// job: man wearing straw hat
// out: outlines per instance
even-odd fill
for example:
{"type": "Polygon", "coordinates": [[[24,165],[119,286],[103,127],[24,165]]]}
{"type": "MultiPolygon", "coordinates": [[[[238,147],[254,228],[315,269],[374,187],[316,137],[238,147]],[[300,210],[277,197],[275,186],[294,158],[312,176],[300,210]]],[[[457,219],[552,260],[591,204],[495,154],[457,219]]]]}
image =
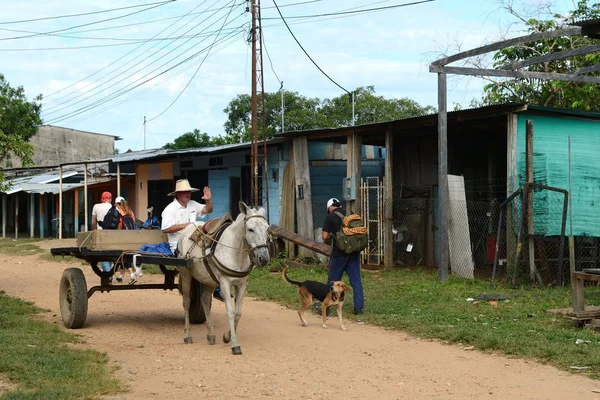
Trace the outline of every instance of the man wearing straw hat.
{"type": "Polygon", "coordinates": [[[177,246],[177,242],[182,230],[198,219],[203,218],[208,214],[213,211],[213,207],[211,199],[211,191],[209,187],[204,187],[202,200],[207,204],[201,204],[191,199],[191,193],[199,191],[199,189],[191,187],[187,179],[181,179],[176,182],[175,190],[167,195],[176,198],[162,211],[162,222],[161,227],[162,231],[168,235],[168,241],[172,252],[175,253],[177,246]]]}
{"type": "MultiPolygon", "coordinates": [[[[213,208],[211,191],[209,187],[204,187],[202,200],[204,200],[206,204],[201,204],[191,199],[191,193],[200,190],[192,187],[187,179],[181,179],[176,182],[175,190],[167,195],[175,197],[173,201],[162,211],[162,221],[161,228],[164,233],[167,233],[169,245],[175,255],[178,240],[182,230],[192,223],[212,212],[213,208]]],[[[213,295],[214,298],[223,301],[218,285],[213,295]]]]}

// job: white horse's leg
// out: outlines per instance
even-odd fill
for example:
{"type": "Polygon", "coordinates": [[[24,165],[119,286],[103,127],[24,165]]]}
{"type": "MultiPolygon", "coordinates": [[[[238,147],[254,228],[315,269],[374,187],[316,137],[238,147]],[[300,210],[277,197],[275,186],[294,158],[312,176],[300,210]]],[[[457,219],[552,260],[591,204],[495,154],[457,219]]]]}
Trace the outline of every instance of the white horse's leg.
{"type": "Polygon", "coordinates": [[[201,302],[204,312],[206,318],[207,330],[207,340],[210,345],[214,345],[216,341],[214,330],[214,325],[212,320],[211,313],[212,294],[214,290],[214,287],[203,286],[203,291],[201,297],[201,302]]]}
{"type": "Polygon", "coordinates": [[[188,344],[192,344],[192,339],[190,335],[190,331],[189,312],[191,301],[190,295],[192,278],[191,271],[185,268],[179,268],[179,277],[181,284],[181,288],[183,299],[184,314],[185,318],[184,337],[184,343],[188,344]]]}
{"type": "MultiPolygon", "coordinates": [[[[237,336],[235,332],[235,313],[234,308],[233,301],[231,297],[231,287],[230,282],[224,282],[222,280],[220,284],[221,288],[221,293],[224,298],[226,309],[226,314],[228,319],[229,325],[229,332],[224,333],[223,337],[223,341],[228,344],[231,341],[232,354],[237,355],[242,354],[241,349],[237,341],[237,336]]],[[[237,297],[237,290],[236,295],[237,297]]]]}
{"type": "Polygon", "coordinates": [[[235,297],[235,331],[237,336],[238,325],[242,315],[242,306],[244,295],[245,297],[247,281],[243,280],[244,281],[236,286],[235,297]]]}

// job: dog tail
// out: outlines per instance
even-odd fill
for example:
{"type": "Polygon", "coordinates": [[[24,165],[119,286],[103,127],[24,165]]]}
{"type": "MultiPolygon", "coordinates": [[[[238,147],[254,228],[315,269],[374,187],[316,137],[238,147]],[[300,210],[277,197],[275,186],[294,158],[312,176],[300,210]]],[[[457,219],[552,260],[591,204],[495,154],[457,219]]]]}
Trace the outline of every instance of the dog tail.
{"type": "Polygon", "coordinates": [[[282,277],[285,282],[294,285],[299,286],[303,283],[300,282],[291,280],[288,278],[286,273],[289,267],[290,266],[286,266],[282,272],[282,277]]]}

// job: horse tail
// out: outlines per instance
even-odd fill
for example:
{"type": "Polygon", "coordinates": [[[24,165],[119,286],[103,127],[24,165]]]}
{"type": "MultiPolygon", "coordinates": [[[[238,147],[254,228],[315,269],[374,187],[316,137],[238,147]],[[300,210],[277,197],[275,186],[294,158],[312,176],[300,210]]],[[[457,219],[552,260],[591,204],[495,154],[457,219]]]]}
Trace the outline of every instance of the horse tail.
{"type": "Polygon", "coordinates": [[[303,283],[300,282],[291,280],[288,278],[286,273],[289,267],[290,266],[286,266],[282,272],[282,277],[285,282],[294,285],[299,286],[303,283]]]}

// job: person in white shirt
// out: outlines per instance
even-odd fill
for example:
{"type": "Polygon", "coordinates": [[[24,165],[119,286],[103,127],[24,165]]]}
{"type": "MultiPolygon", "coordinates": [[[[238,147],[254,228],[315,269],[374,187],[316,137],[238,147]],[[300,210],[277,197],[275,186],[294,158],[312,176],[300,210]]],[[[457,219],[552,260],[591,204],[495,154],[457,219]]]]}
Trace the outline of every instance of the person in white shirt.
{"type": "MultiPolygon", "coordinates": [[[[177,243],[182,230],[195,221],[200,218],[204,218],[208,214],[212,212],[213,208],[211,191],[209,187],[204,187],[202,200],[207,204],[201,204],[191,199],[191,193],[199,190],[199,189],[191,187],[187,179],[181,179],[176,182],[176,189],[167,195],[176,197],[163,211],[161,228],[164,233],[167,233],[169,245],[174,255],[177,248],[177,243]]],[[[220,287],[216,286],[213,297],[218,300],[223,301],[221,294],[220,287]]]]}
{"type": "Polygon", "coordinates": [[[214,210],[211,199],[211,191],[209,187],[204,187],[202,200],[207,204],[201,204],[191,199],[191,193],[200,190],[190,186],[188,179],[181,179],[176,182],[176,189],[167,195],[176,197],[162,212],[162,220],[161,227],[162,231],[168,235],[168,241],[172,252],[175,253],[177,246],[177,242],[182,230],[198,219],[203,218],[214,210]]]}

